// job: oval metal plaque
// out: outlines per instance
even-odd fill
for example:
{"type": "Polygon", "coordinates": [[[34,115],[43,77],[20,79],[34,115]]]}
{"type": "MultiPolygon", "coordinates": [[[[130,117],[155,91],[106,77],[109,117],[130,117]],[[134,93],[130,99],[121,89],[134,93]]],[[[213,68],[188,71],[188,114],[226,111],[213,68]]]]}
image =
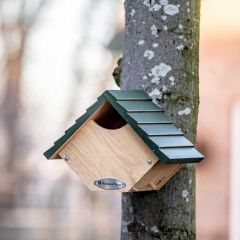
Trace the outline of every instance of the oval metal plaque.
{"type": "Polygon", "coordinates": [[[102,178],[104,179],[99,179],[94,181],[94,185],[100,188],[107,190],[117,190],[125,187],[127,185],[122,181],[117,179],[111,178],[102,178]]]}

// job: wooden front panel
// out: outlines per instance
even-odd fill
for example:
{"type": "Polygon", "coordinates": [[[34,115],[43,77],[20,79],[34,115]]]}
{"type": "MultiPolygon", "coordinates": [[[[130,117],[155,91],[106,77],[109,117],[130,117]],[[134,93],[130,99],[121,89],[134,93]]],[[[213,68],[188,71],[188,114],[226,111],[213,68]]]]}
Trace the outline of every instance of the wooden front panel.
{"type": "Polygon", "coordinates": [[[132,189],[132,187],[157,163],[158,158],[128,124],[125,125],[117,129],[107,129],[100,126],[93,120],[89,120],[83,127],[79,129],[75,136],[71,140],[59,153],[59,154],[63,159],[65,154],[70,158],[67,162],[70,167],[74,170],[89,189],[95,191],[99,191],[103,190],[93,184],[94,180],[105,178],[116,178],[126,183],[126,187],[117,191],[126,192],[132,189]],[[152,160],[152,164],[148,165],[148,160],[152,160]]]}

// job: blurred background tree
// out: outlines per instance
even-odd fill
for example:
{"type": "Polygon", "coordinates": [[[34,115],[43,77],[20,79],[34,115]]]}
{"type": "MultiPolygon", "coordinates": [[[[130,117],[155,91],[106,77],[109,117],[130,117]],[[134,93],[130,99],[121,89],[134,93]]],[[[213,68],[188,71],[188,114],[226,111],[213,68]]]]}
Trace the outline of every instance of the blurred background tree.
{"type": "Polygon", "coordinates": [[[24,138],[25,134],[20,127],[19,112],[21,108],[21,96],[20,92],[22,76],[24,52],[25,52],[27,40],[29,34],[46,2],[45,0],[34,1],[16,0],[2,0],[0,3],[0,32],[2,49],[1,56],[1,80],[3,81],[2,86],[4,88],[4,92],[0,106],[2,127],[4,130],[5,147],[4,152],[1,153],[4,160],[4,165],[2,169],[11,181],[5,181],[9,183],[7,197],[5,204],[12,205],[11,196],[14,184],[18,182],[21,175],[19,171],[19,158],[24,158],[22,149],[26,147],[24,138]]]}

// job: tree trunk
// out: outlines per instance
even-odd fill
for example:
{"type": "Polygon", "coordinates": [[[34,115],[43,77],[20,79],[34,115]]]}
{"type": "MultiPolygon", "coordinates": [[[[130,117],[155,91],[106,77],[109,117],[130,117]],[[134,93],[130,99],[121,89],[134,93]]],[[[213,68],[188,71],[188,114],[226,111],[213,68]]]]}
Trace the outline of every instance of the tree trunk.
{"type": "MultiPolygon", "coordinates": [[[[144,89],[163,110],[172,118],[174,122],[184,133],[187,138],[194,142],[195,140],[199,100],[199,91],[198,68],[199,60],[198,56],[199,44],[199,25],[200,1],[196,0],[162,0],[158,1],[152,0],[126,0],[125,5],[126,17],[124,51],[123,56],[123,65],[120,85],[122,89],[144,89]]],[[[181,239],[195,239],[195,169],[193,165],[189,165],[183,167],[162,189],[158,191],[135,193],[126,193],[122,195],[122,215],[121,240],[132,240],[141,239],[147,240],[154,239],[168,240],[181,239]]]]}

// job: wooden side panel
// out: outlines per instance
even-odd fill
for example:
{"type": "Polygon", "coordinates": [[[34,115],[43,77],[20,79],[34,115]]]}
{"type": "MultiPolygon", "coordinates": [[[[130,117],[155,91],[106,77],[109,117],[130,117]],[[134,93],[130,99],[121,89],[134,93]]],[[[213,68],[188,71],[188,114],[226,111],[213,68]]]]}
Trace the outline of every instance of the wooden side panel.
{"type": "Polygon", "coordinates": [[[116,178],[126,183],[126,187],[115,191],[127,192],[158,162],[158,158],[128,124],[118,129],[113,130],[104,128],[100,126],[93,120],[89,120],[84,126],[80,128],[75,136],[71,140],[59,153],[59,154],[63,159],[65,154],[69,157],[68,164],[78,175],[89,189],[93,191],[102,191],[102,189],[97,187],[93,184],[95,180],[103,178],[116,178]],[[152,160],[152,164],[148,165],[148,160],[152,160]]]}
{"type": "Polygon", "coordinates": [[[163,187],[166,182],[169,181],[172,176],[180,169],[182,165],[180,164],[166,164],[159,162],[158,162],[150,171],[145,174],[142,178],[130,191],[145,191],[158,190],[163,187]]]}

